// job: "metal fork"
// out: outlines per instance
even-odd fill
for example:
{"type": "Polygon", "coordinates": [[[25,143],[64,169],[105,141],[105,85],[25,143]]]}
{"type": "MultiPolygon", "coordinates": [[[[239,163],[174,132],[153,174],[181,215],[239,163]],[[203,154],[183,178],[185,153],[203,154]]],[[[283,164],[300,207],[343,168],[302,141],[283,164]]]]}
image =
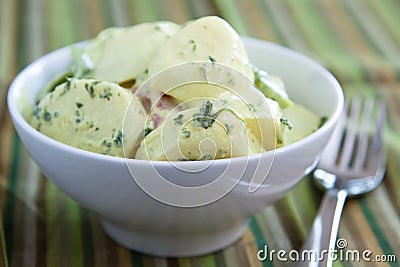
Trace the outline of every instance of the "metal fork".
{"type": "Polygon", "coordinates": [[[310,255],[314,257],[298,262],[297,266],[333,266],[332,254],[335,248],[340,219],[346,198],[368,192],[376,188],[381,182],[384,176],[386,165],[386,152],[383,143],[383,131],[386,119],[386,107],[383,100],[376,101],[372,99],[363,100],[359,97],[354,97],[351,102],[346,102],[340,118],[330,140],[321,155],[317,168],[313,174],[316,184],[326,190],[316,217],[313,224],[310,235],[302,249],[303,255],[310,255]],[[307,251],[313,253],[303,253],[307,251]]]}

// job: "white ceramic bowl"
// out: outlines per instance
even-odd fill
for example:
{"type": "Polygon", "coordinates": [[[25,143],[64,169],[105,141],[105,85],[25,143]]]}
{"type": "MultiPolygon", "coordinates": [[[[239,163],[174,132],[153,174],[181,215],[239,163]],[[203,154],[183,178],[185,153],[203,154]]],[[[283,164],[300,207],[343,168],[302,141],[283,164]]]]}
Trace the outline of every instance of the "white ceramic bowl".
{"type": "Polygon", "coordinates": [[[252,156],[206,162],[179,162],[175,164],[118,158],[92,153],[68,146],[49,138],[32,128],[22,116],[23,104],[33,105],[35,98],[39,91],[53,79],[67,71],[71,63],[71,51],[69,47],[62,48],[40,58],[25,68],[13,81],[8,94],[8,107],[17,132],[32,157],[46,176],[70,196],[82,205],[98,214],[101,218],[105,231],[117,242],[129,248],[145,253],[163,256],[193,256],[218,250],[230,244],[241,236],[246,229],[248,218],[281,198],[301,180],[315,165],[320,153],[330,136],[343,105],[343,95],[340,85],[329,72],[315,62],[296,52],[280,46],[251,38],[243,38],[251,61],[258,67],[281,77],[285,83],[290,97],[319,114],[330,117],[322,127],[303,140],[279,149],[252,156]],[[250,181],[256,182],[257,187],[249,187],[250,181]]]}

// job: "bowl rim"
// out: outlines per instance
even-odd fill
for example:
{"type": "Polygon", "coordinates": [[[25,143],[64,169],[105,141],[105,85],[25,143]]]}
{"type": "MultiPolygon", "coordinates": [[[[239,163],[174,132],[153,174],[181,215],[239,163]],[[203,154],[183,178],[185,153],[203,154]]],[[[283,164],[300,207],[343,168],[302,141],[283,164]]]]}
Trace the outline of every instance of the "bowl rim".
{"type": "Polygon", "coordinates": [[[332,113],[324,124],[314,132],[302,139],[291,144],[271,150],[256,154],[238,157],[213,160],[195,161],[163,161],[145,160],[130,158],[118,157],[100,154],[71,146],[58,141],[49,137],[33,128],[24,117],[21,113],[20,105],[18,99],[17,87],[21,79],[32,69],[46,61],[47,59],[55,56],[55,54],[66,53],[73,47],[79,47],[85,45],[86,41],[79,42],[56,49],[38,58],[23,68],[14,78],[9,87],[7,94],[7,106],[13,122],[18,127],[33,136],[33,138],[70,153],[87,157],[94,159],[96,158],[111,161],[117,163],[124,163],[128,161],[132,163],[136,162],[141,163],[145,162],[162,166],[171,164],[170,162],[177,165],[196,164],[213,161],[217,164],[224,164],[233,161],[246,159],[250,160],[254,158],[273,156],[284,153],[289,150],[294,150],[301,146],[322,135],[332,127],[339,117],[344,105],[344,96],[342,88],[337,80],[331,72],[317,62],[299,52],[284,46],[256,38],[245,36],[240,37],[244,41],[245,47],[247,42],[251,42],[268,47],[269,49],[278,50],[297,58],[316,69],[318,73],[322,75],[331,83],[337,98],[337,103],[332,113]]]}

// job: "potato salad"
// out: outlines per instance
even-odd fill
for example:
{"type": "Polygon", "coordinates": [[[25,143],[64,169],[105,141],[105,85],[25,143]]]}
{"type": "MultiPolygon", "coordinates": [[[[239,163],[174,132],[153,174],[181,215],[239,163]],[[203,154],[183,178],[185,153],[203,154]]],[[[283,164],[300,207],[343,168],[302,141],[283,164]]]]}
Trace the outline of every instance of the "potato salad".
{"type": "Polygon", "coordinates": [[[320,127],[325,120],[303,106],[292,101],[287,94],[282,80],[252,65],[240,37],[226,21],[216,16],[208,16],[180,25],[167,21],[144,23],[129,27],[110,28],[102,31],[82,48],[73,47],[73,62],[70,73],[65,74],[61,79],[48,86],[38,98],[30,117],[31,125],[44,134],[67,145],[93,152],[111,156],[162,161],[186,161],[219,159],[251,155],[278,148],[295,142],[307,136],[320,127]]]}

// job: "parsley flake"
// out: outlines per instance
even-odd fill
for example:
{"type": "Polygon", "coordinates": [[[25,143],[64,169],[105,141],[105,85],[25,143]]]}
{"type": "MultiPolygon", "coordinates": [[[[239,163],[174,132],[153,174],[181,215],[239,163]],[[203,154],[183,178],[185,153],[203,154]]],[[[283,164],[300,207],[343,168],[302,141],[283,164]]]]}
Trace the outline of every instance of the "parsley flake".
{"type": "Polygon", "coordinates": [[[192,48],[192,52],[194,52],[195,51],[197,47],[196,43],[193,39],[189,41],[190,42],[188,43],[193,45],[192,48]]]}
{"type": "Polygon", "coordinates": [[[172,119],[175,121],[175,124],[182,125],[183,121],[182,123],[183,115],[184,114],[179,114],[176,118],[172,119]]]}
{"type": "Polygon", "coordinates": [[[110,100],[110,98],[112,95],[113,94],[109,91],[105,91],[99,95],[100,98],[104,98],[108,100],[110,100]]]}
{"type": "Polygon", "coordinates": [[[47,111],[45,111],[43,115],[43,119],[48,122],[51,121],[51,114],[47,111]]]}
{"type": "Polygon", "coordinates": [[[189,138],[191,134],[191,132],[189,130],[185,129],[181,132],[183,137],[185,138],[189,138]]]}
{"type": "Polygon", "coordinates": [[[283,117],[281,118],[280,119],[281,124],[285,125],[289,130],[292,130],[293,126],[292,123],[290,123],[288,119],[283,117]]]}
{"type": "Polygon", "coordinates": [[[209,59],[212,63],[215,63],[216,61],[216,59],[212,56],[210,54],[209,59]]]}
{"type": "Polygon", "coordinates": [[[123,134],[121,130],[119,130],[116,137],[114,139],[114,143],[116,147],[121,147],[123,143],[123,134]]]}
{"type": "Polygon", "coordinates": [[[228,134],[231,133],[232,130],[234,126],[231,124],[225,123],[226,131],[228,134]]]}

